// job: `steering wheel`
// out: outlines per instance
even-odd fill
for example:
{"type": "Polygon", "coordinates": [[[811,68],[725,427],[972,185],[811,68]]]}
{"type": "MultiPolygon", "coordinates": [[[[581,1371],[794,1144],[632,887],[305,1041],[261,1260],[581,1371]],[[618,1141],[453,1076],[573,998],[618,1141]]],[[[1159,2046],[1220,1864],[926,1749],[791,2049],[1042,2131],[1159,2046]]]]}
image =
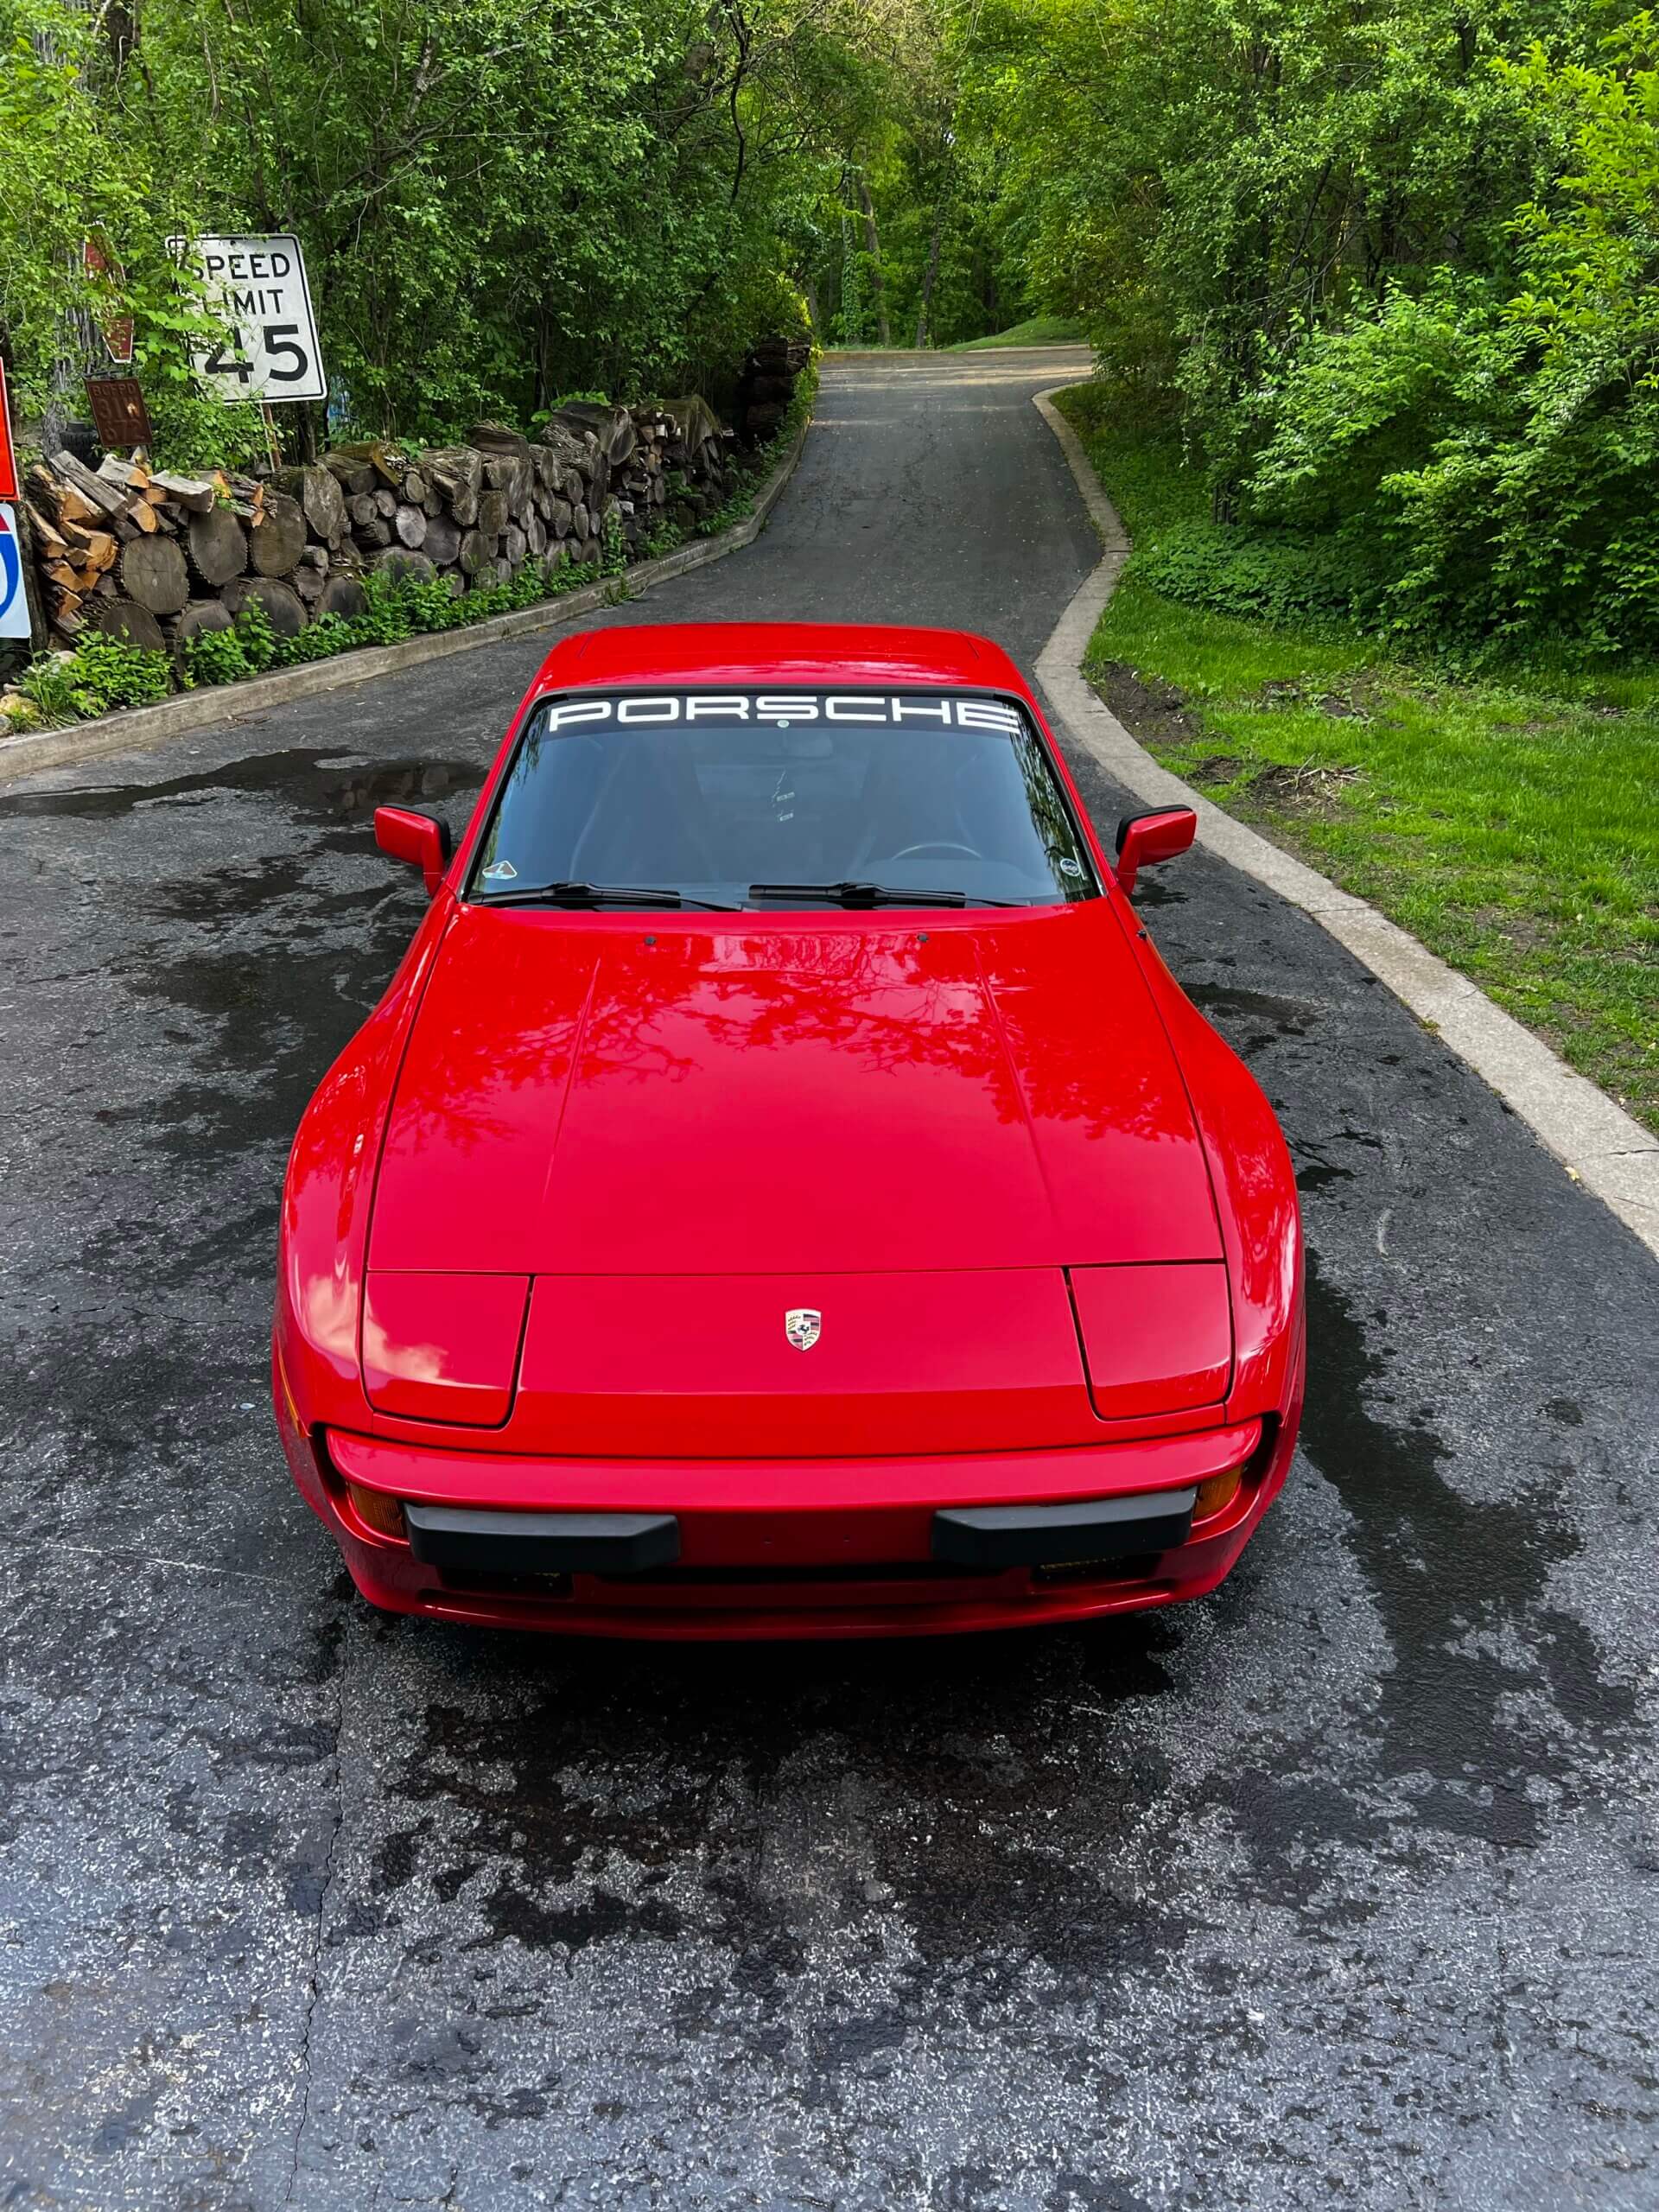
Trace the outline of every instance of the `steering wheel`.
{"type": "Polygon", "coordinates": [[[982,860],[983,856],[979,851],[965,844],[950,841],[925,841],[907,847],[889,855],[888,859],[895,861],[927,855],[958,854],[974,860],[982,860]]]}

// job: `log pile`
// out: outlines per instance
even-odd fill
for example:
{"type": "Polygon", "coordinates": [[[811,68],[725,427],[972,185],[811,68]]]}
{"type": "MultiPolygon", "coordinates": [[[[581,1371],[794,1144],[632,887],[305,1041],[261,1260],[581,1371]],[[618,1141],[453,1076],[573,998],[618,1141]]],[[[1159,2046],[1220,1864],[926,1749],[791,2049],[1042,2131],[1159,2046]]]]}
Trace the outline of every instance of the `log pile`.
{"type": "Polygon", "coordinates": [[[760,339],[744,359],[740,375],[736,414],[739,434],[747,446],[753,448],[767,443],[776,434],[792,401],[797,379],[808,365],[811,349],[807,342],[779,335],[760,339]]]}
{"type": "Polygon", "coordinates": [[[549,568],[598,562],[610,537],[632,556],[666,518],[686,529],[721,505],[731,487],[730,436],[701,398],[646,406],[570,405],[550,417],[533,439],[499,423],[479,423],[461,444],[420,450],[382,441],[340,447],[313,463],[243,475],[181,476],[106,456],[95,473],[67,450],[30,470],[26,489],[29,523],[54,644],[72,644],[89,626],[176,657],[192,637],[230,626],[242,608],[257,603],[279,638],[293,637],[322,613],[355,619],[367,606],[362,578],[372,570],[442,582],[456,595],[510,579],[531,561],[549,568]]]}
{"type": "Polygon", "coordinates": [[[107,456],[95,473],[67,449],[29,469],[24,486],[26,515],[48,617],[56,637],[69,643],[91,626],[156,651],[168,645],[200,580],[195,548],[200,534],[226,533],[240,549],[236,571],[246,564],[247,529],[263,522],[267,496],[264,487],[251,480],[217,474],[208,479],[180,476],[107,456]]]}

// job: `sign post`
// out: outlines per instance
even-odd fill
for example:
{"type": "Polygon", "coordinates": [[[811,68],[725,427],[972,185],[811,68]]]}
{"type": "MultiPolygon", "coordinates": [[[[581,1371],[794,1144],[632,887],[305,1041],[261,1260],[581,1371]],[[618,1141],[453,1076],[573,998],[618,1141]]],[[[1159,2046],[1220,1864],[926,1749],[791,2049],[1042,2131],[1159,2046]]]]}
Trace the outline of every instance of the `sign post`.
{"type": "Polygon", "coordinates": [[[230,404],[250,399],[265,403],[326,399],[327,388],[299,238],[290,234],[169,238],[169,251],[197,274],[208,311],[224,324],[224,337],[193,351],[194,372],[213,394],[230,404]]]}
{"type": "MultiPolygon", "coordinates": [[[[126,315],[101,315],[99,319],[105,347],[111,361],[121,367],[131,367],[134,353],[135,319],[126,315]]],[[[124,283],[124,272],[102,237],[89,237],[83,245],[83,266],[94,285],[103,281],[119,286],[124,283]]]]}

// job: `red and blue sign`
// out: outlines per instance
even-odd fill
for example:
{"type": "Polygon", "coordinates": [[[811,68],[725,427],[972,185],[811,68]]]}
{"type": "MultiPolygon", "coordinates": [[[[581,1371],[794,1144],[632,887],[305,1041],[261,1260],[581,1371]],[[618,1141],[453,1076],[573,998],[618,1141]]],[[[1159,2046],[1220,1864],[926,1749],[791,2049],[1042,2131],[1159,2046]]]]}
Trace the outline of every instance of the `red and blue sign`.
{"type": "Polygon", "coordinates": [[[18,496],[3,363],[0,363],[0,640],[30,639],[31,625],[22,571],[22,551],[16,516],[10,505],[18,496]]]}
{"type": "Polygon", "coordinates": [[[19,541],[13,511],[9,505],[0,504],[0,639],[28,639],[30,634],[30,620],[23,582],[19,541]]]}

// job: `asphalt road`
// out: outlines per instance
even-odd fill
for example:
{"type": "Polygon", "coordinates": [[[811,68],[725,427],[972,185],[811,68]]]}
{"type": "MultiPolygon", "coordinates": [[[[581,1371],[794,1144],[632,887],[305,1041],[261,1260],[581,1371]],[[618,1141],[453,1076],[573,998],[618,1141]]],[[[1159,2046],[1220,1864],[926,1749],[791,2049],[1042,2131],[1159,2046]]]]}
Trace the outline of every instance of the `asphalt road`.
{"type": "MultiPolygon", "coordinates": [[[[377,995],[417,916],[418,891],[371,848],[372,803],[416,792],[460,816],[543,642],[494,647],[16,790],[0,799],[5,1501],[0,1726],[0,2205],[177,2212],[573,2206],[1049,2212],[1299,2206],[1654,2207],[1659,1829],[1654,1809],[1656,1269],[1477,1082],[1312,923],[1198,854],[1147,886],[1149,921],[1185,983],[1249,1058],[1279,1106],[1300,1168],[1313,1266],[1306,1448],[1279,1506],[1216,1599],[1119,1626],[954,1643],[734,1652],[572,1645],[372,1618],[286,1478],[265,1399],[272,1230],[287,1139],[311,1086],[377,995]]],[[[1072,356],[1001,353],[834,362],[802,469],[760,542],[613,619],[836,616],[959,623],[997,634],[1028,664],[1094,552],[1070,478],[1027,398],[1072,356]]],[[[1108,824],[1117,803],[1084,760],[1084,785],[1108,824]]]]}

